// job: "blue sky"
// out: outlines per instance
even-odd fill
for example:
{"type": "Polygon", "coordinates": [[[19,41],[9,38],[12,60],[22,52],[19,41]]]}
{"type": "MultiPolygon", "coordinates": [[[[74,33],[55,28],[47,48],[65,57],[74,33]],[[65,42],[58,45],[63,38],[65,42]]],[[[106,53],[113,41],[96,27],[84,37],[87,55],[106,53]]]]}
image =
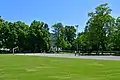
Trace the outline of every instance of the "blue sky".
{"type": "Polygon", "coordinates": [[[65,25],[74,25],[78,24],[79,26],[79,31],[83,31],[85,24],[88,18],[87,13],[95,10],[93,9],[100,4],[103,3],[107,2],[112,9],[112,15],[115,17],[120,16],[120,12],[119,7],[120,0],[1,0],[0,3],[0,16],[1,16],[6,20],[11,21],[15,21],[19,20],[23,21],[28,24],[29,24],[34,20],[38,20],[43,21],[49,24],[49,26],[53,25],[55,23],[60,22],[64,24],[65,25]]]}

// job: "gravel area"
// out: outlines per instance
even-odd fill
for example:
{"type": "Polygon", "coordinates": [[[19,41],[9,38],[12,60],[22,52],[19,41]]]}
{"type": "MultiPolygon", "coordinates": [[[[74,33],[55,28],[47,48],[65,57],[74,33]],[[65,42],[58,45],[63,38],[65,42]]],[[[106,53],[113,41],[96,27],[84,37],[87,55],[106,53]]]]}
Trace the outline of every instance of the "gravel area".
{"type": "Polygon", "coordinates": [[[14,54],[16,55],[20,55],[33,56],[43,56],[52,57],[56,57],[69,58],[77,58],[88,59],[92,59],[105,60],[120,60],[120,56],[76,56],[73,54],[49,54],[41,53],[37,53],[35,54],[14,54]]]}

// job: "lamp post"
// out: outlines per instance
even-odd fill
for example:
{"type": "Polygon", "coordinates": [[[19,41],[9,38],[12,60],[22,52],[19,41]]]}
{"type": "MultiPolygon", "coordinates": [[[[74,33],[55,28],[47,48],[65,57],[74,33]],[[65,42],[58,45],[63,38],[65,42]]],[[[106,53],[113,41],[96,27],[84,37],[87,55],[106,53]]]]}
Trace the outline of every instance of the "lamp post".
{"type": "MultiPolygon", "coordinates": [[[[76,40],[78,36],[78,29],[79,25],[75,25],[76,29],[76,40]]],[[[77,46],[76,44],[77,50],[78,53],[78,39],[77,42],[77,46]]]]}

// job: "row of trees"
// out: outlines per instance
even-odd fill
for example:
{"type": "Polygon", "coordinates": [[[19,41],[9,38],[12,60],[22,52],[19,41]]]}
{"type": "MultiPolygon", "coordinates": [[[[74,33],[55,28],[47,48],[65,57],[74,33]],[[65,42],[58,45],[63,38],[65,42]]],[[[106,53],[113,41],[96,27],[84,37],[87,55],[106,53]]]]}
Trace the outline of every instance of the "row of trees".
{"type": "Polygon", "coordinates": [[[11,22],[5,21],[1,16],[0,18],[0,49],[9,49],[12,53],[12,51],[14,48],[19,52],[35,52],[48,51],[52,50],[52,46],[63,49],[71,49],[72,45],[72,43],[75,39],[76,35],[75,32],[76,34],[76,28],[75,30],[74,26],[64,26],[60,23],[55,24],[52,26],[53,30],[53,33],[50,33],[49,30],[48,24],[46,24],[46,23],[34,20],[30,25],[24,24],[26,23],[19,21],[15,22],[11,22]],[[54,34],[54,37],[51,37],[51,34],[54,34]],[[52,45],[53,41],[56,44],[52,45]]]}
{"type": "Polygon", "coordinates": [[[112,9],[109,8],[107,3],[103,4],[101,4],[101,5],[95,8],[95,12],[88,13],[89,19],[86,24],[86,26],[84,32],[79,33],[79,35],[77,39],[76,38],[76,42],[78,42],[80,51],[81,50],[88,51],[95,51],[99,52],[97,51],[102,51],[103,54],[103,51],[120,51],[120,17],[116,18],[115,19],[112,15],[111,17],[111,13],[112,9]]]}
{"type": "Polygon", "coordinates": [[[10,22],[3,20],[0,16],[0,48],[3,49],[1,48],[6,48],[11,50],[16,47],[18,48],[16,49],[20,52],[26,51],[29,52],[36,52],[44,50],[49,50],[51,42],[50,44],[50,36],[49,29],[47,24],[43,22],[37,21],[34,20],[31,24],[30,26],[25,24],[25,23],[20,21],[14,22],[10,22]]]}
{"type": "Polygon", "coordinates": [[[57,52],[58,50],[58,48],[63,48],[61,49],[65,50],[68,49],[66,50],[71,50],[72,49],[73,41],[75,40],[76,34],[76,30],[75,26],[64,26],[60,23],[56,23],[58,24],[55,24],[52,26],[53,30],[55,44],[57,48],[57,52]]]}
{"type": "Polygon", "coordinates": [[[96,51],[98,52],[99,50],[103,52],[104,51],[120,51],[120,17],[116,18],[115,18],[111,15],[111,11],[113,11],[109,8],[107,3],[103,4],[99,5],[101,6],[96,7],[94,12],[92,12],[88,13],[88,17],[89,17],[85,27],[84,31],[79,33],[76,39],[76,31],[77,31],[75,26],[65,26],[61,24],[63,23],[57,23],[52,26],[54,38],[51,38],[51,33],[49,32],[49,28],[47,23],[42,22],[34,20],[30,25],[25,24],[25,23],[20,21],[14,22],[9,22],[2,19],[2,17],[0,17],[0,48],[7,48],[11,50],[16,47],[17,47],[18,51],[21,52],[25,51],[30,52],[39,52],[44,50],[47,51],[51,50],[52,43],[54,42],[56,44],[53,44],[57,47],[57,51],[59,47],[60,48],[63,50],[78,50],[76,49],[83,51],[96,51]]]}

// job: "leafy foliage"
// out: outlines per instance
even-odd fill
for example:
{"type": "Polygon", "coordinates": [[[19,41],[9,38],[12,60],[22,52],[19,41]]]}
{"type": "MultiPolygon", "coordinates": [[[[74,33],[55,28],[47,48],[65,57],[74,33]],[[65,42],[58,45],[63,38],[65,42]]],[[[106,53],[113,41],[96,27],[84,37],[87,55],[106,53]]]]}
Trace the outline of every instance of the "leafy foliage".
{"type": "Polygon", "coordinates": [[[30,25],[28,25],[21,21],[14,22],[10,22],[6,21],[0,16],[0,48],[7,48],[11,50],[16,47],[18,47],[18,51],[21,52],[35,52],[48,51],[51,49],[51,45],[53,46],[57,47],[57,52],[59,48],[63,50],[78,50],[76,49],[83,51],[101,51],[103,54],[103,51],[120,51],[120,17],[116,18],[115,18],[112,16],[111,15],[112,9],[108,6],[107,2],[96,7],[94,12],[92,12],[88,13],[88,20],[85,27],[84,31],[79,33],[76,39],[76,30],[75,26],[71,26],[67,25],[65,26],[61,23],[57,23],[52,25],[53,33],[54,37],[51,37],[51,33],[49,32],[49,28],[48,24],[43,22],[34,20],[30,25]],[[56,43],[53,45],[52,44],[52,43],[56,43]]]}

